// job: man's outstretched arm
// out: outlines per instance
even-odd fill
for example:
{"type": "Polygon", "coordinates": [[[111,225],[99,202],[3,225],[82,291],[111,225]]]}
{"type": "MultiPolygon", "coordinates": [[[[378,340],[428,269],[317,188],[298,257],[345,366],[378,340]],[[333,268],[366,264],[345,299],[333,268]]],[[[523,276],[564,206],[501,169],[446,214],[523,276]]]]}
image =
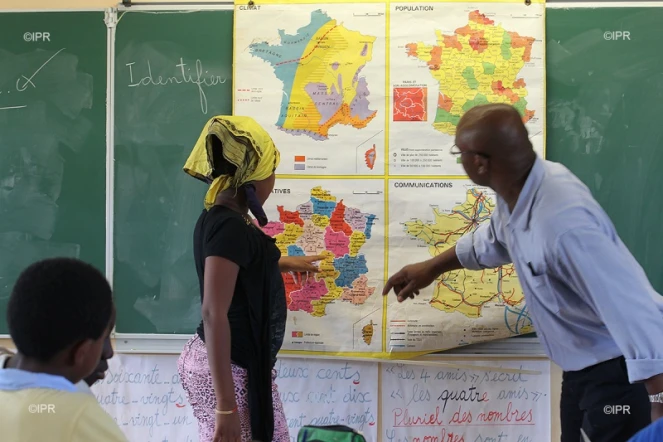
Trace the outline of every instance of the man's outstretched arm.
{"type": "Polygon", "coordinates": [[[483,224],[473,232],[467,234],[460,238],[455,246],[457,258],[461,266],[469,270],[479,270],[498,267],[512,262],[511,258],[505,244],[502,234],[502,227],[499,222],[499,216],[496,210],[489,221],[483,224]]]}

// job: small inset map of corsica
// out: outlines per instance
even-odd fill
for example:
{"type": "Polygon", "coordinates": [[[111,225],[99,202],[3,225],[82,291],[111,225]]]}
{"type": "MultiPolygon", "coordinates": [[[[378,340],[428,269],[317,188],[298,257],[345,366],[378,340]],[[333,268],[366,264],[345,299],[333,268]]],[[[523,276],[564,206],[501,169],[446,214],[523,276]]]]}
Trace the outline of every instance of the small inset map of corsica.
{"type": "Polygon", "coordinates": [[[374,326],[377,324],[374,324],[372,320],[368,323],[368,324],[362,327],[362,338],[365,344],[370,346],[374,335],[374,326]]]}
{"type": "Polygon", "coordinates": [[[293,135],[305,135],[319,141],[328,139],[329,129],[336,125],[345,125],[360,129],[366,127],[378,112],[371,109],[369,98],[370,93],[368,81],[362,74],[362,69],[372,60],[373,46],[376,38],[348,28],[321,10],[311,12],[310,23],[291,34],[279,29],[279,42],[254,42],[249,47],[250,54],[271,64],[275,76],[281,81],[283,88],[280,110],[275,122],[279,129],[293,135]]]}
{"type": "MultiPolygon", "coordinates": [[[[367,241],[371,239],[371,233],[376,216],[346,205],[320,186],[311,189],[310,199],[297,206],[293,212],[278,205],[279,221],[269,222],[262,230],[274,238],[283,256],[322,255],[326,258],[319,263],[320,272],[302,283],[289,274],[284,274],[287,304],[290,311],[303,311],[315,317],[325,316],[327,305],[337,301],[350,303],[354,305],[363,305],[377,288],[368,283],[368,265],[365,255],[359,252],[367,241]]],[[[372,340],[372,336],[363,339],[372,340]]]]}

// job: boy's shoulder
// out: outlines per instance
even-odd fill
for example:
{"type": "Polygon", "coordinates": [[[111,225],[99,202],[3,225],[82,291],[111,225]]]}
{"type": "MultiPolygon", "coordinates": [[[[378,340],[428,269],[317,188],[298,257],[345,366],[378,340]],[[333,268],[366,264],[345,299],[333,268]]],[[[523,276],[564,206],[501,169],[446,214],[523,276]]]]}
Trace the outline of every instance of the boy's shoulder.
{"type": "Polygon", "coordinates": [[[16,431],[14,441],[45,440],[76,442],[94,440],[101,440],[113,442],[126,442],[126,439],[116,423],[98,403],[94,395],[78,392],[71,392],[42,388],[32,388],[14,391],[0,391],[0,427],[5,428],[9,427],[16,431]]]}
{"type": "Polygon", "coordinates": [[[71,440],[76,442],[81,441],[99,440],[115,442],[126,442],[127,440],[117,423],[100,405],[95,396],[89,393],[80,392],[70,394],[83,398],[76,398],[84,405],[82,411],[77,420],[76,426],[72,431],[72,435],[71,440]]]}

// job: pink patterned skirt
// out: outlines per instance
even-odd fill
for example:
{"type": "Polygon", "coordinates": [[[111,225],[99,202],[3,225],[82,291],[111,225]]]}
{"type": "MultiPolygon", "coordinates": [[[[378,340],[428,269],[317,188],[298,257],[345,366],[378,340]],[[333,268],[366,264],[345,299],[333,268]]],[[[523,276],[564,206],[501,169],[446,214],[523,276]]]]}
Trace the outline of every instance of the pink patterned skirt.
{"type": "MultiPolygon", "coordinates": [[[[215,429],[215,420],[216,398],[209,366],[207,351],[204,342],[196,334],[186,344],[178,360],[178,371],[182,386],[192,407],[194,415],[198,422],[200,442],[212,442],[215,429]]],[[[236,400],[242,429],[242,442],[249,442],[253,441],[251,434],[250,415],[248,400],[248,375],[246,370],[232,363],[232,373],[235,389],[236,400]]],[[[282,404],[275,380],[277,372],[273,371],[272,394],[274,413],[274,431],[273,442],[290,442],[287,422],[282,404]]]]}

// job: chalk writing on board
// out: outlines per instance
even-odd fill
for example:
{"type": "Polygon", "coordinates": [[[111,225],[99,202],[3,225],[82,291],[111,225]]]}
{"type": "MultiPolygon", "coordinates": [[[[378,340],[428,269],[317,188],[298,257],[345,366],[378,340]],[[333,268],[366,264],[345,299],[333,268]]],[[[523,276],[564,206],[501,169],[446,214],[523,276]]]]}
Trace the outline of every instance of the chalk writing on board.
{"type": "Polygon", "coordinates": [[[208,108],[207,98],[204,87],[213,87],[224,83],[228,80],[218,75],[210,74],[208,70],[204,69],[202,61],[198,58],[195,62],[195,72],[192,72],[192,68],[180,58],[179,63],[175,64],[176,74],[169,76],[157,75],[153,74],[150,60],[146,60],[145,62],[138,65],[134,62],[126,63],[129,75],[129,82],[128,87],[138,87],[155,86],[159,87],[172,85],[189,84],[196,85],[200,102],[201,110],[203,114],[207,114],[208,108]],[[143,65],[146,71],[141,78],[138,72],[138,66],[143,65]]]}
{"type": "MultiPolygon", "coordinates": [[[[56,52],[51,56],[43,63],[33,72],[28,76],[26,74],[22,74],[16,81],[15,86],[16,92],[23,92],[30,87],[36,89],[37,87],[35,82],[35,78],[39,72],[43,70],[52,60],[56,58],[58,54],[59,54],[66,49],[64,47],[56,52]]],[[[0,106],[0,110],[7,110],[22,109],[28,107],[27,105],[10,105],[8,106],[0,106]]],[[[0,95],[4,92],[8,96],[12,91],[0,91],[0,95]]]]}
{"type": "Polygon", "coordinates": [[[66,49],[64,48],[59,50],[48,59],[38,68],[35,71],[29,78],[23,75],[16,81],[16,87],[17,91],[21,92],[26,90],[30,86],[36,89],[36,86],[33,80],[38,73],[59,54],[66,49]]]}

